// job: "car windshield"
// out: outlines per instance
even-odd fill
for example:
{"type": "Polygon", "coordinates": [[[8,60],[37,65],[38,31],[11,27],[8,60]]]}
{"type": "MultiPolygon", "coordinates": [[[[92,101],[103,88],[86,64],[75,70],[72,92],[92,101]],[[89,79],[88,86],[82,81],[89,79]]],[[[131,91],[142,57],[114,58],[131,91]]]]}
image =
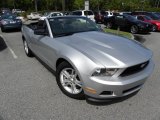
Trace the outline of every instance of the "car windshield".
{"type": "Polygon", "coordinates": [[[83,17],[58,17],[54,18],[50,18],[49,21],[52,32],[55,38],[56,37],[60,37],[74,34],[75,33],[83,32],[92,31],[100,31],[100,30],[99,26],[94,23],[94,22],[87,18],[83,17]]]}
{"type": "Polygon", "coordinates": [[[160,18],[156,15],[152,13],[147,13],[147,16],[151,17],[153,20],[159,20],[160,18]]]}
{"type": "Polygon", "coordinates": [[[153,19],[148,16],[144,16],[145,19],[147,20],[151,20],[153,19]]]}
{"type": "Polygon", "coordinates": [[[16,16],[14,15],[4,15],[0,18],[3,19],[16,19],[16,16]]]}

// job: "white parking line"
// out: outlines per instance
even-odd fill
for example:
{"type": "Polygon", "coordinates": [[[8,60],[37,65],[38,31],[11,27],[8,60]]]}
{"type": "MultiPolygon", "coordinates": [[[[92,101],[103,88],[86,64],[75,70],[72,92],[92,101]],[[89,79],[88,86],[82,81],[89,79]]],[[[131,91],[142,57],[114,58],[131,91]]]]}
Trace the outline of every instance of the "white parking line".
{"type": "Polygon", "coordinates": [[[0,35],[0,37],[2,37],[4,41],[8,47],[8,48],[12,55],[14,59],[17,59],[18,57],[15,53],[7,43],[6,39],[4,39],[6,38],[2,36],[4,35],[0,35]]]}

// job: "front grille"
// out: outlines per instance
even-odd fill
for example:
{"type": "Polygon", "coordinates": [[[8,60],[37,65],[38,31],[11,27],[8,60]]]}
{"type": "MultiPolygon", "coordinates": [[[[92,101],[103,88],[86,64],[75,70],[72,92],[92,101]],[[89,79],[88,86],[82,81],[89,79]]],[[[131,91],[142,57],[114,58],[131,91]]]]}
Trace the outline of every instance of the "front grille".
{"type": "Polygon", "coordinates": [[[123,72],[119,75],[122,77],[123,77],[131,75],[139,72],[146,68],[149,63],[149,61],[146,61],[146,62],[133,66],[129,67],[123,72]]]}

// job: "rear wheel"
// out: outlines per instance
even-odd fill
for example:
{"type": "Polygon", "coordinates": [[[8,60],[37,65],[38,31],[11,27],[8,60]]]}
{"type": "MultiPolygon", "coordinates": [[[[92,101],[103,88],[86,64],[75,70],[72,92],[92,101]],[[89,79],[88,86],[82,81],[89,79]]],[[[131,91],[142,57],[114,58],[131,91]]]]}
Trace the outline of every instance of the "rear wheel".
{"type": "Polygon", "coordinates": [[[138,27],[136,25],[132,25],[134,26],[131,26],[130,32],[133,34],[139,33],[138,32],[138,27]]]}
{"type": "Polygon", "coordinates": [[[26,54],[28,57],[32,57],[33,55],[33,54],[29,47],[28,46],[28,45],[26,41],[27,40],[23,40],[24,49],[26,54]]]}
{"type": "Polygon", "coordinates": [[[84,99],[84,95],[82,87],[82,82],[81,82],[79,77],[76,71],[70,64],[66,62],[63,62],[57,67],[56,76],[57,83],[62,92],[66,95],[72,98],[77,99],[84,99]]]}
{"type": "Polygon", "coordinates": [[[4,32],[5,32],[4,26],[3,28],[1,25],[1,31],[4,32]]]}

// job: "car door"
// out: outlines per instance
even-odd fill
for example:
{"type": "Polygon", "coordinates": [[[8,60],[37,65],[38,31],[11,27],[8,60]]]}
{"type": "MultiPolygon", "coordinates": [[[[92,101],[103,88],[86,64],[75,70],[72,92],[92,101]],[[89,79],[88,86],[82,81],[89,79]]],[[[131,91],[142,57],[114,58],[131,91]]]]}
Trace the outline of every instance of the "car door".
{"type": "Polygon", "coordinates": [[[123,28],[121,27],[125,27],[125,20],[124,16],[120,15],[117,15],[115,18],[115,23],[117,26],[123,28]]]}
{"type": "Polygon", "coordinates": [[[46,22],[47,21],[42,21],[43,23],[42,22],[38,29],[42,29],[45,31],[43,32],[47,34],[43,35],[36,35],[35,33],[33,40],[34,38],[34,44],[35,44],[34,46],[36,50],[36,52],[39,58],[43,61],[48,65],[54,69],[57,56],[56,57],[57,47],[58,49],[56,42],[56,40],[54,38],[50,37],[48,30],[48,28],[46,22]]]}

